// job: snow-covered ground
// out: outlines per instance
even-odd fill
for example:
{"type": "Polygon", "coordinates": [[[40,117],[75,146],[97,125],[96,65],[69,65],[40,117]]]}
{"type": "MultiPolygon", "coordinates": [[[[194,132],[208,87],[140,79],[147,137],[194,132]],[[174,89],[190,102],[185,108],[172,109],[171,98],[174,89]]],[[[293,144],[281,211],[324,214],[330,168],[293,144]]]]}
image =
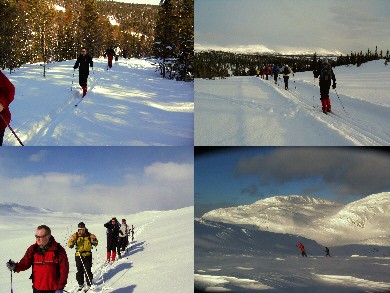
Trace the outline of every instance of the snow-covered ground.
{"type": "MultiPolygon", "coordinates": [[[[93,269],[96,292],[126,293],[133,292],[192,292],[194,287],[193,275],[194,259],[194,248],[193,223],[194,211],[193,207],[170,211],[147,211],[129,215],[115,215],[119,219],[126,218],[128,225],[135,225],[135,240],[132,244],[133,246],[124,257],[112,265],[108,266],[103,266],[106,254],[106,240],[104,224],[111,219],[112,215],[68,214],[20,206],[0,204],[0,232],[3,236],[0,240],[1,254],[0,258],[2,262],[0,269],[1,283],[0,292],[10,291],[10,273],[5,266],[5,262],[11,259],[18,261],[22,258],[27,248],[35,242],[34,235],[37,225],[47,224],[52,230],[52,236],[65,247],[71,235],[77,231],[77,225],[81,220],[85,223],[90,232],[96,235],[99,241],[97,249],[93,251],[93,269]]],[[[31,292],[30,270],[13,274],[13,288],[15,293],[27,293],[31,292]]],[[[65,248],[67,253],[70,264],[70,271],[66,290],[70,292],[76,288],[77,282],[75,278],[76,270],[74,255],[74,249],[65,248]]]]}
{"type": "Polygon", "coordinates": [[[272,292],[346,292],[350,293],[365,292],[390,292],[390,277],[388,273],[390,262],[389,214],[387,210],[389,193],[381,193],[344,206],[324,200],[301,196],[279,197],[270,198],[247,206],[211,211],[195,221],[195,287],[201,291],[210,292],[255,292],[259,291],[272,292]],[[308,257],[304,259],[296,246],[299,241],[304,244],[308,257]],[[325,244],[330,250],[331,257],[325,258],[325,244]],[[259,223],[268,218],[265,224],[259,223]],[[341,231],[332,231],[336,228],[341,231]],[[359,223],[356,219],[363,220],[359,223]]]}
{"type": "Polygon", "coordinates": [[[254,77],[234,77],[212,80],[196,79],[194,94],[196,107],[195,116],[195,145],[248,145],[307,146],[390,145],[390,132],[388,128],[390,121],[390,66],[384,66],[384,59],[363,64],[359,67],[353,66],[336,67],[334,71],[336,76],[338,98],[335,91],[331,89],[330,97],[334,114],[326,115],[321,112],[318,78],[314,84],[314,78],[312,72],[299,72],[290,77],[289,90],[285,91],[283,80],[279,78],[279,85],[274,84],[272,77],[269,81],[254,77]]]}
{"type": "MultiPolygon", "coordinates": [[[[12,117],[11,125],[26,146],[52,145],[65,146],[85,146],[89,145],[110,146],[142,146],[193,145],[194,128],[193,120],[194,114],[193,91],[193,83],[179,82],[160,78],[159,72],[155,72],[155,66],[146,60],[134,59],[121,59],[113,64],[112,70],[106,70],[107,64],[107,59],[94,59],[94,70],[90,72],[89,81],[89,92],[76,108],[75,106],[81,99],[81,90],[78,84],[78,71],[74,72],[73,67],[75,60],[49,64],[45,78],[43,78],[43,68],[38,65],[24,65],[14,73],[4,72],[16,87],[15,99],[10,106],[12,117]]],[[[19,145],[18,142],[7,128],[4,140],[4,145],[19,145]]]]}

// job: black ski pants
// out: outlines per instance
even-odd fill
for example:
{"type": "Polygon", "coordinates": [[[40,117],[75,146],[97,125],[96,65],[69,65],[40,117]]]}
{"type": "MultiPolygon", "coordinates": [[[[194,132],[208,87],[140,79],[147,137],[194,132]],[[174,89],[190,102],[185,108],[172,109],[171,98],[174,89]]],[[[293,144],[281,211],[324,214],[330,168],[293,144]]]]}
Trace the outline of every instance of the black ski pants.
{"type": "Polygon", "coordinates": [[[127,237],[120,237],[117,239],[119,239],[117,248],[117,252],[120,253],[121,250],[125,250],[127,245],[127,237]]]}
{"type": "Polygon", "coordinates": [[[118,237],[107,237],[107,252],[116,252],[118,244],[118,237]]]}
{"type": "Polygon", "coordinates": [[[331,81],[325,82],[327,81],[320,81],[320,92],[321,98],[320,98],[321,100],[326,99],[329,97],[329,93],[331,84],[331,81]]]}
{"type": "Polygon", "coordinates": [[[82,87],[87,86],[87,81],[89,73],[90,72],[81,72],[80,70],[79,75],[79,85],[82,87]]]}
{"type": "Polygon", "coordinates": [[[85,256],[75,256],[77,272],[76,275],[76,279],[79,285],[83,285],[84,283],[84,275],[87,275],[86,281],[89,286],[91,286],[91,283],[93,279],[93,275],[91,271],[92,265],[92,253],[91,255],[85,256]]]}
{"type": "Polygon", "coordinates": [[[285,89],[288,89],[288,84],[289,76],[283,76],[285,85],[285,89]]]}

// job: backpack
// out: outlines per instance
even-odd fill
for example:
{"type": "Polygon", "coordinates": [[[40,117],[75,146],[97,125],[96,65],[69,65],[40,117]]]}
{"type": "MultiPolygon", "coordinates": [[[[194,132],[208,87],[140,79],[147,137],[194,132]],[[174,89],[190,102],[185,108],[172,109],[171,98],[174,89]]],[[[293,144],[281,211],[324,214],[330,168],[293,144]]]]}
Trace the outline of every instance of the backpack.
{"type": "Polygon", "coordinates": [[[322,65],[320,76],[321,80],[328,81],[330,81],[332,78],[332,69],[330,64],[326,63],[322,65]]]}
{"type": "Polygon", "coordinates": [[[288,67],[286,65],[284,68],[284,75],[288,75],[290,72],[288,67]]]}

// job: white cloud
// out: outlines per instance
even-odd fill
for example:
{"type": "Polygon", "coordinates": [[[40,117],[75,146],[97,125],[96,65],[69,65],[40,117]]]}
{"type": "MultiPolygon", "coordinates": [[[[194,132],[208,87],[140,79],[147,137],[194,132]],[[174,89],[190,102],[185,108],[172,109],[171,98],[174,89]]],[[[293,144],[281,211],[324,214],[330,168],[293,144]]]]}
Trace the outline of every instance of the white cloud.
{"type": "Polygon", "coordinates": [[[149,210],[163,210],[176,209],[193,205],[194,197],[194,183],[193,164],[163,163],[155,163],[145,168],[143,175],[123,174],[124,181],[116,185],[108,184],[90,184],[87,180],[87,175],[82,175],[63,173],[47,173],[16,178],[0,177],[0,185],[3,186],[0,201],[13,202],[20,204],[46,208],[57,211],[70,212],[114,214],[118,213],[132,213],[149,210]]]}
{"type": "Polygon", "coordinates": [[[193,173],[194,173],[192,164],[165,163],[155,163],[147,167],[145,167],[144,171],[146,175],[160,181],[170,181],[187,180],[193,178],[193,173]]]}
{"type": "Polygon", "coordinates": [[[43,161],[48,154],[49,152],[46,150],[41,150],[36,153],[31,155],[28,159],[30,162],[39,162],[43,161]]]}

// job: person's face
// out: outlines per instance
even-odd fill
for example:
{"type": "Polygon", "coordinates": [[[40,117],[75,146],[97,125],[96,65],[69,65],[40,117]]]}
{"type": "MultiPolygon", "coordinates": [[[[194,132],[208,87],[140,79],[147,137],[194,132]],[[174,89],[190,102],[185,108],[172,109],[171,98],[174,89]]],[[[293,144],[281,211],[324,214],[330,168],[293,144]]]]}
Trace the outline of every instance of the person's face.
{"type": "Polygon", "coordinates": [[[83,228],[79,228],[78,230],[81,235],[84,235],[85,234],[85,230],[87,229],[83,228]]]}
{"type": "Polygon", "coordinates": [[[82,49],[81,52],[82,55],[86,55],[86,50],[84,49],[82,49]]]}
{"type": "Polygon", "coordinates": [[[117,221],[113,220],[111,221],[112,225],[115,225],[117,223],[115,222],[117,221]]]}
{"type": "Polygon", "coordinates": [[[50,235],[47,234],[45,229],[39,229],[41,230],[37,230],[35,235],[36,241],[36,243],[40,246],[45,246],[49,241],[50,235]]]}

